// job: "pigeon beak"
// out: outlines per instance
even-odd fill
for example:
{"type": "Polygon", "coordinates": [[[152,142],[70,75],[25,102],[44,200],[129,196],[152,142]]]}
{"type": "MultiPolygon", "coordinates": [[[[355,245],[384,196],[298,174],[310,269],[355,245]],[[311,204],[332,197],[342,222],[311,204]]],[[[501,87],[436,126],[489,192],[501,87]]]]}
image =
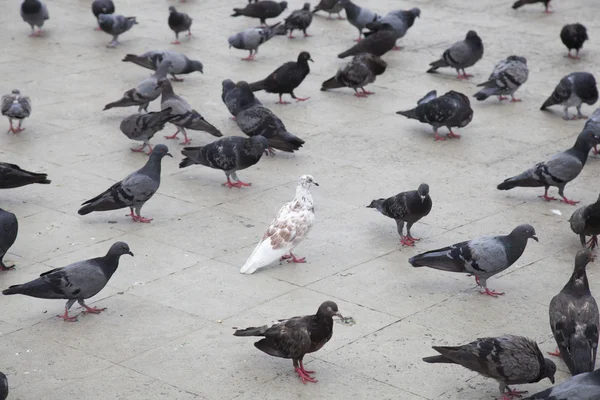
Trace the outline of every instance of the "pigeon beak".
{"type": "Polygon", "coordinates": [[[320,186],[318,183],[313,181],[313,184],[316,186],[320,186]]]}
{"type": "Polygon", "coordinates": [[[165,154],[165,155],[170,157],[173,158],[172,154],[168,153],[165,154]]]}
{"type": "Polygon", "coordinates": [[[135,255],[130,251],[126,254],[128,254],[133,257],[135,255]]]}
{"type": "Polygon", "coordinates": [[[539,242],[539,240],[537,236],[533,235],[531,238],[535,240],[537,242],[539,242]]]}
{"type": "Polygon", "coordinates": [[[555,383],[555,379],[553,376],[548,378],[551,382],[553,385],[555,383]]]}
{"type": "Polygon", "coordinates": [[[344,318],[341,313],[337,312],[333,315],[343,320],[344,318]]]}
{"type": "Polygon", "coordinates": [[[310,61],[314,63],[314,60],[311,58],[309,58],[308,61],[310,61]]]}

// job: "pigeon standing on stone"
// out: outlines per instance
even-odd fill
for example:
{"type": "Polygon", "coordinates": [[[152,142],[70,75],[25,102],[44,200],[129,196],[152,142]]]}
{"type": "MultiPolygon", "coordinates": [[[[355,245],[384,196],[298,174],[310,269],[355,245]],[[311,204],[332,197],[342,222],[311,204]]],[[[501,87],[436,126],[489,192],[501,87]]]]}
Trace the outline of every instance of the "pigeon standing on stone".
{"type": "Polygon", "coordinates": [[[203,73],[203,64],[197,60],[192,60],[185,56],[184,54],[172,51],[150,51],[140,55],[128,54],[125,57],[122,61],[125,62],[131,62],[148,69],[156,71],[161,62],[165,60],[171,61],[172,65],[169,73],[172,77],[172,81],[183,81],[183,79],[178,78],[174,75],[187,74],[197,71],[203,73]]]}
{"type": "Polygon", "coordinates": [[[21,18],[31,26],[32,32],[29,36],[36,37],[42,35],[42,28],[44,24],[45,20],[49,20],[49,15],[48,10],[45,4],[38,0],[24,0],[21,5],[21,18]],[[36,26],[39,28],[38,31],[34,31],[36,26]]]}
{"type": "Polygon", "coordinates": [[[297,29],[303,32],[305,37],[308,37],[312,35],[307,34],[306,30],[310,25],[312,21],[312,14],[310,11],[310,3],[305,3],[302,9],[293,11],[284,21],[286,30],[289,30],[289,38],[292,39],[294,38],[293,34],[293,30],[297,29]]]}
{"type": "Polygon", "coordinates": [[[76,322],[78,317],[69,317],[68,312],[72,305],[77,302],[85,309],[84,313],[98,314],[107,308],[88,307],[84,301],[94,296],[104,288],[118,267],[120,257],[125,254],[133,255],[126,243],[122,242],[115,242],[105,256],[86,260],[73,263],[61,268],[57,268],[41,274],[39,278],[23,284],[11,286],[3,291],[4,295],[20,294],[41,299],[67,299],[64,315],[57,315],[66,322],[76,322]]]}
{"type": "MultiPolygon", "coordinates": [[[[341,0],[340,2],[344,7],[349,22],[358,29],[359,33],[358,37],[355,41],[360,41],[361,39],[363,29],[365,28],[367,24],[378,20],[381,18],[378,14],[366,8],[361,7],[355,4],[350,0],[341,0]]],[[[376,55],[382,55],[381,53],[376,55]]]]}
{"type": "MultiPolygon", "coordinates": [[[[115,10],[114,4],[112,0],[94,0],[91,7],[93,14],[98,22],[99,14],[114,14],[115,10]]],[[[99,24],[96,28],[96,30],[101,30],[99,24]]]]}
{"type": "Polygon", "coordinates": [[[247,183],[242,181],[237,177],[236,172],[247,168],[258,163],[263,154],[268,149],[268,140],[262,136],[258,135],[250,138],[239,137],[235,136],[222,138],[202,147],[185,147],[182,153],[186,158],[180,162],[179,168],[183,168],[195,164],[203,165],[215,169],[219,169],[225,172],[228,181],[221,185],[223,186],[240,188],[244,186],[251,186],[251,183],[247,183]],[[230,178],[231,176],[235,182],[231,182],[230,178]]]}
{"type": "Polygon", "coordinates": [[[289,104],[289,102],[285,102],[281,99],[283,94],[288,94],[297,101],[304,101],[309,99],[309,97],[303,98],[299,98],[295,96],[294,91],[303,81],[310,72],[308,61],[314,62],[308,52],[304,51],[299,54],[296,62],[292,61],[285,63],[274,71],[265,79],[250,84],[250,87],[253,92],[264,90],[268,93],[274,93],[279,95],[279,102],[276,104],[289,104]]]}
{"type": "Polygon", "coordinates": [[[26,129],[21,127],[23,120],[31,115],[31,103],[30,98],[26,96],[22,96],[18,89],[14,89],[10,94],[3,95],[0,100],[1,106],[1,113],[9,119],[10,128],[7,132],[8,133],[12,132],[16,134],[21,132],[26,129]],[[17,119],[19,122],[17,128],[13,128],[13,119],[17,119]]]}
{"type": "Polygon", "coordinates": [[[386,23],[381,25],[381,27],[377,31],[370,34],[363,40],[353,46],[349,49],[339,54],[338,53],[338,58],[344,58],[350,56],[354,56],[363,53],[369,53],[378,56],[382,56],[394,48],[397,37],[392,26],[386,23]]]}
{"type": "Polygon", "coordinates": [[[375,208],[382,214],[396,221],[398,232],[401,238],[400,243],[407,246],[414,246],[415,242],[421,240],[418,238],[414,238],[409,231],[413,224],[430,213],[432,206],[432,201],[429,195],[429,185],[422,183],[417,190],[407,192],[403,192],[386,199],[382,198],[374,200],[366,208],[375,208]],[[403,232],[405,221],[407,224],[407,235],[405,236],[403,232]]]}
{"type": "Polygon", "coordinates": [[[549,4],[551,0],[519,0],[514,3],[512,7],[513,9],[517,9],[525,5],[530,4],[539,3],[543,3],[545,7],[545,13],[552,13],[552,12],[549,8],[549,4]]]}
{"type": "Polygon", "coordinates": [[[174,6],[169,6],[169,13],[168,24],[171,30],[173,30],[176,36],[176,40],[170,44],[181,44],[178,38],[179,33],[187,31],[188,33],[188,37],[192,36],[191,30],[192,20],[187,13],[178,12],[174,6]]]}
{"type": "Polygon", "coordinates": [[[481,101],[486,99],[491,96],[497,96],[500,101],[507,99],[505,96],[511,95],[511,102],[518,102],[522,100],[514,98],[514,93],[527,81],[529,72],[526,59],[523,57],[513,55],[502,61],[497,64],[487,81],[476,86],[484,88],[477,92],[474,96],[477,100],[481,101]]]}
{"type": "Polygon", "coordinates": [[[562,78],[552,94],[542,105],[541,110],[545,110],[549,107],[555,105],[562,105],[564,108],[564,120],[575,119],[585,119],[588,117],[581,113],[581,107],[583,103],[590,105],[596,104],[598,97],[598,91],[595,78],[592,74],[585,72],[574,72],[562,78]],[[577,115],[572,118],[569,116],[568,107],[576,107],[577,111],[577,115]]]}
{"type": "Polygon", "coordinates": [[[246,92],[237,87],[235,83],[229,79],[227,79],[222,81],[222,98],[223,102],[226,106],[234,119],[240,110],[257,105],[263,105],[253,94],[252,91],[246,92]]]}
{"type": "Polygon", "coordinates": [[[423,123],[429,124],[433,127],[436,141],[443,140],[447,138],[438,135],[438,128],[444,126],[448,128],[450,132],[447,136],[449,138],[460,138],[461,136],[452,132],[452,127],[465,127],[470,123],[473,117],[473,110],[470,106],[470,102],[467,96],[461,93],[453,91],[448,92],[442,96],[437,97],[437,93],[434,89],[417,102],[417,107],[413,109],[405,111],[399,111],[396,113],[411,119],[416,119],[423,123]]]}
{"type": "Polygon", "coordinates": [[[135,222],[149,223],[152,219],[145,218],[140,215],[141,209],[146,202],[155,194],[160,185],[161,163],[164,156],[173,157],[168,151],[168,146],[160,144],[155,146],[146,163],[142,168],[132,173],[121,181],[114,184],[108,189],[97,196],[84,202],[82,208],[77,212],[81,215],[86,215],[92,212],[105,211],[110,211],[129,207],[131,219],[135,222]]]}
{"type": "Polygon", "coordinates": [[[355,92],[355,97],[366,97],[371,94],[375,94],[374,92],[366,91],[363,87],[374,82],[377,76],[383,74],[387,67],[387,63],[378,56],[367,53],[363,53],[353,57],[353,59],[343,67],[338,70],[335,76],[322,83],[321,91],[325,91],[331,89],[346,87],[352,88],[355,92]],[[363,92],[357,92],[359,87],[363,92]]]}
{"type": "Polygon", "coordinates": [[[0,373],[0,400],[4,400],[8,397],[9,391],[9,387],[7,378],[5,374],[1,372],[0,373]]]}
{"type": "Polygon", "coordinates": [[[270,26],[252,28],[248,28],[229,37],[228,41],[230,48],[233,47],[238,49],[249,50],[250,54],[247,58],[241,58],[245,61],[253,61],[258,51],[258,47],[276,35],[286,35],[286,27],[279,22],[270,26]]]}
{"type": "Polygon", "coordinates": [[[4,210],[0,208],[0,271],[4,271],[14,269],[14,265],[8,266],[4,263],[3,259],[7,252],[16,240],[18,232],[18,222],[15,214],[4,210]]]}
{"type": "Polygon", "coordinates": [[[505,270],[515,263],[524,252],[529,239],[538,240],[535,230],[530,224],[518,225],[509,235],[495,236],[486,236],[459,243],[439,249],[429,251],[410,258],[409,263],[414,267],[428,267],[444,271],[464,273],[474,276],[477,284],[485,290],[479,293],[494,297],[505,294],[491,290],[487,288],[487,279],[505,270]]]}
{"type": "Polygon", "coordinates": [[[299,178],[294,199],[283,206],[246,262],[239,272],[246,274],[252,274],[258,269],[262,268],[278,260],[287,260],[294,263],[306,263],[305,258],[297,258],[292,252],[308,234],[315,220],[314,204],[310,188],[313,184],[319,186],[310,175],[304,175],[299,178]]]}
{"type": "Polygon", "coordinates": [[[171,108],[167,108],[159,112],[153,112],[146,114],[134,114],[129,116],[122,120],[120,127],[121,130],[129,139],[143,142],[142,146],[138,148],[131,148],[131,151],[136,152],[143,152],[145,147],[149,147],[149,155],[152,151],[152,147],[149,143],[149,140],[158,132],[164,129],[166,123],[177,116],[171,115],[171,108]]]}
{"type": "Polygon", "coordinates": [[[507,179],[497,187],[500,190],[508,190],[518,187],[544,187],[545,191],[544,195],[540,197],[547,201],[557,200],[556,198],[548,196],[548,190],[550,186],[554,186],[558,188],[558,193],[562,197],[561,202],[572,205],[579,203],[578,201],[569,200],[564,194],[564,189],[567,183],[573,180],[579,175],[586,163],[588,158],[588,154],[594,145],[600,143],[600,133],[595,133],[589,130],[585,130],[579,134],[575,143],[572,148],[554,155],[546,161],[537,164],[533,167],[516,176],[507,179]]]}
{"type": "Polygon", "coordinates": [[[569,24],[564,26],[561,31],[560,36],[563,43],[568,49],[568,53],[567,57],[577,59],[579,59],[579,52],[583,45],[585,41],[589,39],[586,27],[579,23],[569,24]],[[571,55],[571,50],[576,49],[576,55],[574,56],[571,55]]]}
{"type": "MultiPolygon", "coordinates": [[[[420,8],[414,8],[406,11],[400,10],[392,11],[380,20],[367,24],[366,27],[372,31],[375,32],[379,30],[383,24],[389,24],[393,29],[396,36],[396,40],[400,39],[406,35],[408,29],[412,27],[416,18],[420,16],[420,8]]],[[[394,45],[393,50],[399,50],[402,48],[394,45]]],[[[366,36],[374,33],[370,32],[365,34],[366,36]]]]}
{"type": "Polygon", "coordinates": [[[586,246],[588,244],[590,249],[593,249],[598,246],[598,240],[597,236],[600,235],[600,195],[598,199],[595,203],[577,209],[572,215],[569,220],[571,229],[574,233],[579,235],[582,246],[586,246]],[[586,236],[592,236],[590,240],[586,243],[586,236]]]}
{"type": "Polygon", "coordinates": [[[557,344],[557,353],[549,353],[552,355],[561,356],[573,376],[594,370],[599,337],[600,316],[597,304],[591,293],[586,272],[586,265],[594,259],[589,250],[581,250],[576,254],[574,271],[570,279],[560,292],[550,301],[549,312],[550,326],[557,344]]]}
{"type": "Polygon", "coordinates": [[[260,19],[261,25],[266,25],[266,19],[278,17],[287,7],[287,2],[285,1],[277,2],[269,0],[264,0],[249,4],[244,8],[233,8],[234,14],[231,15],[232,17],[243,16],[260,19]]]}
{"type": "Polygon", "coordinates": [[[600,369],[596,370],[597,371],[577,375],[566,380],[557,385],[537,393],[522,400],[595,400],[600,399],[600,369]]]}
{"type": "Polygon", "coordinates": [[[106,33],[113,36],[112,41],[106,46],[109,48],[114,48],[119,44],[118,37],[132,28],[136,24],[138,24],[135,17],[126,17],[122,15],[105,14],[101,14],[98,16],[98,20],[100,28],[106,33]]]}
{"type": "Polygon", "coordinates": [[[536,342],[525,337],[513,335],[505,335],[498,337],[480,338],[470,343],[460,346],[432,346],[440,355],[422,358],[426,363],[440,363],[457,364],[476,372],[485,377],[495,379],[500,385],[499,389],[503,396],[502,399],[507,400],[514,397],[521,397],[525,392],[510,388],[509,385],[536,383],[547,377],[553,384],[556,367],[554,362],[544,357],[536,342]]]}
{"type": "Polygon", "coordinates": [[[338,14],[338,20],[344,20],[340,13],[344,8],[341,0],[320,0],[320,1],[312,12],[313,14],[319,11],[324,11],[328,13],[327,19],[331,21],[331,14],[338,14]]]}
{"type": "Polygon", "coordinates": [[[426,72],[431,73],[435,72],[438,68],[449,67],[456,69],[458,75],[458,79],[467,79],[473,76],[466,73],[464,69],[472,66],[482,58],[484,53],[484,47],[481,39],[476,32],[471,30],[467,34],[465,40],[454,43],[451,47],[444,52],[441,59],[430,63],[431,68],[426,72]],[[460,70],[462,69],[462,76],[460,70]]]}
{"type": "Polygon", "coordinates": [[[34,173],[21,169],[18,165],[0,162],[0,189],[14,188],[36,183],[41,184],[49,184],[52,182],[47,179],[47,174],[43,173],[34,173]]]}

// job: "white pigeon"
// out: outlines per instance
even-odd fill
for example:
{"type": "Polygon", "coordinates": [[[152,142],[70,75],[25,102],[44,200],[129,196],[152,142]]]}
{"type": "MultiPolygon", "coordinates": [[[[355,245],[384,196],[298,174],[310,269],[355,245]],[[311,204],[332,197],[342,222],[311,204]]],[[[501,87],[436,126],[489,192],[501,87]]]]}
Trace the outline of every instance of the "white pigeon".
{"type": "Polygon", "coordinates": [[[266,266],[277,260],[288,260],[288,262],[305,263],[305,258],[298,258],[292,254],[292,250],[306,237],[315,219],[314,204],[310,188],[312,184],[319,186],[310,174],[299,177],[295,198],[283,206],[276,217],[272,222],[253,252],[239,272],[246,274],[252,274],[258,269],[266,266]]]}

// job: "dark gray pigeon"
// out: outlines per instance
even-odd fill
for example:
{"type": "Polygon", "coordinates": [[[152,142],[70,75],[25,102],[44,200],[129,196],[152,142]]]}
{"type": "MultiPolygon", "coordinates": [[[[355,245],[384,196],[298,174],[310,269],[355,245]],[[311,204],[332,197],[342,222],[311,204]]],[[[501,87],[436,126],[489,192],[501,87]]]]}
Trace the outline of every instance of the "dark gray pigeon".
{"type": "Polygon", "coordinates": [[[269,146],[268,140],[262,136],[260,135],[247,138],[234,136],[222,138],[202,147],[187,147],[181,152],[186,158],[180,162],[179,168],[183,168],[194,164],[198,164],[224,171],[227,178],[227,182],[223,183],[223,186],[240,188],[243,186],[251,186],[251,183],[242,182],[237,176],[236,172],[247,168],[257,163],[269,146]],[[230,177],[234,179],[235,182],[231,182],[230,177]]]}
{"type": "Polygon", "coordinates": [[[518,175],[507,179],[497,187],[500,190],[508,190],[518,187],[545,187],[545,192],[543,196],[538,196],[548,201],[557,200],[556,198],[548,196],[548,190],[550,186],[554,186],[558,188],[558,193],[563,198],[559,201],[572,205],[579,203],[578,201],[573,201],[566,198],[564,194],[564,189],[567,183],[573,180],[579,175],[586,163],[588,158],[588,154],[594,145],[600,143],[600,134],[589,130],[584,130],[579,134],[573,147],[560,153],[556,154],[546,161],[537,164],[533,167],[518,175]]]}
{"type": "Polygon", "coordinates": [[[596,104],[598,97],[598,91],[595,78],[592,74],[585,72],[574,72],[562,78],[552,94],[542,105],[541,110],[545,110],[549,107],[555,105],[562,105],[564,108],[564,120],[577,119],[585,119],[588,117],[581,113],[581,107],[583,103],[590,105],[596,104]],[[576,107],[577,111],[577,116],[570,118],[568,111],[568,107],[576,107]]]}
{"type": "MultiPolygon", "coordinates": [[[[94,15],[97,20],[100,14],[114,14],[115,10],[114,4],[112,0],[94,0],[92,3],[91,8],[94,15]]],[[[96,28],[96,30],[101,30],[99,24],[96,28]]]]}
{"type": "MultiPolygon", "coordinates": [[[[358,37],[355,41],[360,41],[361,39],[363,29],[365,28],[367,24],[378,20],[381,18],[378,14],[366,8],[361,7],[355,4],[350,0],[341,0],[340,2],[344,7],[349,22],[358,29],[359,33],[358,37]]],[[[381,53],[376,55],[382,55],[381,53]]]]}
{"type": "Polygon", "coordinates": [[[14,268],[14,265],[8,266],[4,263],[3,259],[7,252],[16,240],[18,232],[18,222],[15,214],[4,210],[0,208],[0,271],[6,271],[14,268]]]}
{"type": "Polygon", "coordinates": [[[30,98],[26,96],[22,96],[18,89],[14,89],[10,94],[3,95],[0,100],[0,108],[2,115],[6,116],[9,120],[10,127],[7,133],[11,132],[16,134],[21,132],[26,129],[21,127],[23,120],[31,115],[31,103],[30,98]],[[17,119],[19,122],[17,128],[13,128],[13,119],[17,119]]]}
{"type": "Polygon", "coordinates": [[[505,294],[496,292],[487,288],[487,279],[505,270],[515,263],[522,255],[530,238],[538,242],[535,230],[530,224],[524,224],[516,227],[510,234],[501,236],[486,236],[459,243],[439,249],[429,251],[410,258],[409,263],[414,267],[428,267],[444,271],[464,273],[474,276],[477,284],[485,290],[479,293],[494,297],[505,294]]]}
{"type": "Polygon", "coordinates": [[[106,46],[109,48],[114,48],[119,44],[118,37],[132,28],[136,24],[138,24],[135,17],[126,17],[122,15],[106,14],[100,14],[98,17],[99,27],[105,32],[113,36],[112,41],[106,46]]]}
{"type": "Polygon", "coordinates": [[[331,14],[338,14],[338,20],[344,20],[340,13],[344,9],[344,5],[343,5],[341,0],[320,0],[320,1],[312,12],[313,14],[319,11],[324,11],[328,13],[327,19],[331,21],[331,14]]]}
{"type": "Polygon", "coordinates": [[[416,190],[401,193],[386,199],[382,198],[372,201],[366,208],[374,208],[384,215],[395,220],[397,225],[398,232],[401,238],[400,243],[407,246],[414,246],[415,242],[421,240],[418,238],[414,238],[409,231],[413,224],[430,213],[432,206],[432,201],[429,195],[429,186],[423,182],[416,190]],[[407,222],[407,235],[403,235],[404,223],[407,222]]]}
{"type": "Polygon", "coordinates": [[[120,125],[121,130],[129,139],[137,141],[142,141],[143,145],[139,148],[132,148],[131,151],[136,152],[143,152],[145,147],[149,147],[149,155],[152,151],[152,147],[149,143],[149,140],[158,132],[164,129],[166,123],[177,116],[171,115],[171,108],[167,108],[159,112],[153,112],[146,114],[134,114],[123,119],[120,125]]]}
{"type": "Polygon", "coordinates": [[[543,3],[545,7],[545,13],[550,13],[554,12],[549,9],[549,4],[551,0],[519,0],[514,3],[512,7],[513,9],[517,9],[523,6],[523,5],[539,3],[543,3]]]}
{"type": "Polygon", "coordinates": [[[46,5],[42,2],[38,0],[23,0],[21,7],[21,18],[31,26],[32,32],[30,36],[36,37],[42,35],[42,28],[45,21],[49,19],[49,14],[46,5]],[[34,31],[36,26],[39,28],[38,31],[34,31]]]}
{"type": "Polygon", "coordinates": [[[146,163],[142,168],[132,173],[121,181],[114,184],[108,189],[97,196],[84,202],[78,212],[81,215],[86,215],[92,212],[103,211],[110,211],[129,207],[131,219],[135,222],[139,222],[148,223],[153,220],[145,218],[140,215],[141,208],[156,192],[160,186],[161,162],[164,156],[173,157],[168,151],[168,146],[160,144],[155,146],[146,163]]]}
{"type": "Polygon", "coordinates": [[[237,114],[241,109],[258,105],[262,105],[262,103],[255,97],[250,90],[250,94],[243,92],[231,79],[222,80],[222,98],[223,102],[226,106],[234,119],[237,114]]]}
{"type": "MultiPolygon", "coordinates": [[[[386,16],[379,20],[368,24],[365,26],[372,32],[365,33],[365,37],[381,29],[384,24],[388,24],[392,27],[394,32],[396,35],[396,40],[400,39],[405,36],[407,32],[413,25],[416,18],[420,16],[420,8],[412,8],[414,9],[403,11],[405,10],[398,10],[390,12],[386,16]]],[[[392,50],[401,50],[400,46],[394,46],[392,50]]]]}
{"type": "Polygon", "coordinates": [[[287,7],[287,2],[285,1],[277,2],[269,0],[263,0],[255,3],[250,3],[244,8],[234,8],[233,11],[232,17],[243,16],[260,19],[261,24],[266,25],[266,19],[278,17],[287,7]]]}
{"type": "Polygon", "coordinates": [[[183,79],[178,78],[174,75],[189,74],[196,71],[203,73],[203,64],[197,60],[192,60],[182,53],[166,50],[164,51],[150,51],[140,55],[128,54],[125,57],[122,61],[125,62],[131,62],[148,69],[156,71],[161,62],[165,59],[171,61],[172,65],[170,71],[173,81],[183,81],[183,79]]]}
{"type": "Polygon", "coordinates": [[[174,6],[169,6],[169,13],[168,24],[171,30],[173,30],[176,36],[176,40],[170,44],[181,44],[178,38],[179,33],[187,31],[188,33],[188,37],[192,36],[191,30],[191,26],[193,21],[187,13],[178,12],[174,6]]]}
{"type": "Polygon", "coordinates": [[[586,265],[594,259],[589,250],[581,250],[576,254],[574,271],[571,277],[560,293],[553,297],[550,303],[549,312],[550,326],[559,349],[550,355],[561,356],[573,376],[594,370],[599,337],[600,316],[597,304],[590,291],[586,270],[586,265]]]}
{"type": "Polygon", "coordinates": [[[186,129],[197,130],[204,131],[214,136],[219,137],[223,136],[219,130],[207,121],[195,110],[191,106],[185,99],[175,94],[171,84],[167,79],[160,81],[159,85],[162,89],[161,108],[163,110],[171,108],[171,115],[175,117],[168,121],[179,129],[171,136],[164,136],[168,139],[176,139],[180,131],[184,136],[184,140],[181,144],[188,145],[191,141],[187,135],[186,129]]]}
{"type": "Polygon", "coordinates": [[[482,58],[484,53],[484,47],[481,39],[476,32],[471,30],[467,34],[465,40],[454,43],[451,47],[444,52],[441,59],[430,63],[431,68],[426,72],[431,73],[435,72],[438,68],[449,67],[456,69],[458,75],[458,79],[467,79],[473,76],[466,73],[464,69],[472,66],[482,58]],[[463,74],[461,75],[460,70],[462,69],[463,74]]]}
{"type": "Polygon", "coordinates": [[[477,100],[481,101],[486,99],[491,96],[497,96],[500,101],[507,99],[505,96],[511,95],[511,102],[518,102],[522,100],[514,98],[514,93],[527,81],[529,72],[526,59],[523,57],[513,55],[502,61],[497,64],[487,81],[476,86],[484,88],[477,92],[474,96],[477,100]]]}
{"type": "Polygon", "coordinates": [[[579,23],[569,24],[564,26],[561,31],[560,36],[563,43],[568,49],[568,53],[567,57],[577,59],[579,59],[579,52],[583,45],[585,41],[589,39],[586,27],[579,23]],[[574,56],[571,55],[571,50],[576,49],[576,55],[574,56]]]}
{"type": "Polygon", "coordinates": [[[433,346],[432,348],[442,355],[426,357],[422,360],[428,363],[442,363],[457,364],[476,372],[485,377],[495,379],[500,385],[499,389],[504,399],[509,399],[515,397],[521,397],[525,392],[510,388],[509,385],[536,383],[547,377],[554,385],[555,379],[556,366],[552,360],[544,358],[536,342],[525,337],[513,335],[505,335],[498,337],[479,338],[471,343],[460,346],[433,346]]]}
{"type": "Polygon", "coordinates": [[[52,182],[47,179],[47,174],[43,173],[34,173],[21,169],[18,165],[0,162],[0,189],[14,188],[36,183],[43,184],[49,184],[52,182]]]}
{"type": "Polygon", "coordinates": [[[387,67],[387,63],[378,56],[367,53],[363,53],[354,56],[352,60],[343,67],[338,70],[335,76],[322,83],[321,91],[325,91],[331,89],[346,87],[352,88],[355,92],[355,97],[366,97],[375,92],[365,91],[364,86],[374,82],[377,76],[383,74],[387,67]],[[361,88],[362,92],[358,92],[357,88],[361,88]]]}
{"type": "Polygon", "coordinates": [[[453,133],[451,127],[465,127],[470,123],[473,117],[473,110],[470,105],[468,97],[461,93],[453,91],[448,92],[442,96],[437,97],[437,93],[434,89],[417,102],[417,107],[413,109],[405,111],[399,111],[396,113],[411,119],[416,119],[423,123],[429,124],[433,127],[436,141],[443,140],[447,138],[438,135],[438,128],[444,126],[448,128],[450,132],[447,136],[449,138],[460,138],[460,135],[453,133]]]}
{"type": "Polygon", "coordinates": [[[77,302],[85,309],[85,313],[98,314],[107,309],[86,306],[85,300],[94,296],[104,288],[118,267],[120,257],[125,254],[133,255],[126,243],[122,242],[115,242],[105,256],[86,260],[73,263],[61,268],[57,268],[41,274],[39,278],[23,284],[11,286],[3,291],[4,295],[20,294],[32,297],[46,299],[67,299],[64,315],[57,315],[66,322],[76,322],[78,317],[69,317],[68,312],[72,305],[77,302]]]}
{"type": "Polygon", "coordinates": [[[301,30],[305,37],[310,37],[306,30],[310,25],[312,21],[312,14],[310,11],[310,3],[305,3],[302,9],[293,11],[285,20],[284,23],[285,28],[289,31],[289,38],[294,39],[293,32],[295,30],[301,30]]]}
{"type": "Polygon", "coordinates": [[[600,369],[596,370],[597,371],[577,375],[566,380],[555,386],[542,391],[522,400],[596,400],[600,399],[600,369]]]}
{"type": "Polygon", "coordinates": [[[285,35],[287,31],[286,31],[285,26],[279,22],[273,25],[262,27],[248,28],[229,37],[228,39],[229,47],[233,47],[237,49],[248,50],[250,53],[248,57],[241,59],[245,61],[253,61],[258,51],[258,47],[276,35],[285,35]]]}
{"type": "MultiPolygon", "coordinates": [[[[600,108],[597,108],[588,119],[584,127],[584,130],[590,130],[600,134],[600,108]]],[[[596,155],[600,153],[597,149],[597,143],[594,147],[593,152],[596,155]]]]}
{"type": "Polygon", "coordinates": [[[8,397],[9,391],[9,387],[7,378],[5,374],[1,372],[0,373],[0,400],[4,400],[8,397]]]}
{"type": "Polygon", "coordinates": [[[600,233],[600,195],[598,200],[592,204],[584,206],[576,210],[569,219],[571,229],[574,233],[579,235],[582,246],[586,246],[586,236],[593,236],[587,243],[592,250],[596,247],[598,247],[598,239],[597,237],[600,233]]]}
{"type": "Polygon", "coordinates": [[[354,56],[363,53],[369,53],[378,56],[382,56],[394,48],[396,41],[396,34],[395,34],[392,26],[388,24],[382,24],[380,28],[375,32],[368,34],[366,38],[353,46],[349,49],[339,54],[338,53],[338,58],[344,58],[350,56],[354,56]]]}

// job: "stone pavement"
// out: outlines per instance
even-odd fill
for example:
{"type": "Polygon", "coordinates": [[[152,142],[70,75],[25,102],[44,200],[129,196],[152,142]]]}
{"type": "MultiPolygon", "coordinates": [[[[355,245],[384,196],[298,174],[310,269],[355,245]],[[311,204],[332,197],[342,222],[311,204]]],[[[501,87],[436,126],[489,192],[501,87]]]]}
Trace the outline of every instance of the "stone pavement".
{"type": "MultiPolygon", "coordinates": [[[[137,16],[140,23],[122,37],[118,49],[106,49],[110,36],[96,31],[88,0],[47,0],[50,16],[42,38],[28,38],[29,28],[19,17],[19,1],[2,1],[0,87],[2,94],[16,88],[32,98],[33,112],[21,134],[0,136],[0,159],[34,171],[47,172],[53,183],[1,191],[0,206],[19,216],[19,237],[7,257],[18,269],[0,275],[1,288],[29,280],[46,270],[100,255],[116,240],[128,242],[136,258],[125,257],[108,286],[88,303],[109,308],[101,315],[79,315],[79,323],[67,324],[53,316],[62,312],[64,303],[18,296],[0,297],[0,368],[9,377],[12,399],[274,399],[489,399],[497,395],[497,384],[456,366],[428,365],[420,357],[434,354],[430,345],[459,344],[483,335],[520,334],[536,339],[544,352],[555,348],[546,316],[549,302],[569,278],[579,241],[566,222],[575,207],[538,200],[541,189],[496,190],[496,184],[550,155],[571,146],[584,121],[564,122],[560,107],[544,113],[538,109],[562,76],[574,71],[596,72],[600,57],[598,0],[553,1],[554,15],[544,15],[542,4],[511,10],[511,0],[363,0],[358,2],[379,12],[419,6],[423,14],[401,43],[406,49],[383,56],[390,67],[370,88],[378,94],[357,100],[349,89],[320,93],[320,84],[345,63],[335,55],[353,44],[357,31],[345,21],[326,21],[325,14],[317,16],[309,30],[312,39],[276,37],[261,47],[255,63],[240,62],[248,53],[227,47],[226,37],[255,23],[245,18],[230,18],[231,8],[247,1],[192,0],[182,4],[163,0],[116,0],[117,13],[137,16]],[[259,164],[239,174],[254,186],[240,190],[223,188],[224,173],[199,166],[178,170],[180,145],[157,134],[152,143],[167,143],[176,159],[164,159],[162,188],[143,210],[155,221],[147,225],[132,223],[123,210],[78,217],[78,205],[145,163],[146,155],[130,153],[131,142],[119,132],[119,121],[137,109],[100,110],[144,77],[149,71],[120,61],[125,54],[158,49],[176,49],[204,62],[205,73],[189,75],[174,88],[226,135],[242,135],[220,100],[222,79],[257,81],[304,49],[312,54],[311,74],[295,93],[312,99],[287,106],[274,105],[278,96],[261,93],[257,96],[283,119],[289,130],[307,141],[298,153],[264,157],[259,164]],[[523,103],[475,102],[473,123],[459,131],[463,139],[434,142],[430,127],[394,114],[397,110],[411,108],[428,90],[457,90],[471,96],[496,63],[510,54],[527,56],[531,78],[517,94],[523,103]],[[522,222],[534,225],[541,242],[532,242],[516,265],[488,282],[491,288],[507,293],[499,299],[480,296],[471,277],[409,266],[407,259],[416,253],[480,235],[507,233],[522,222]],[[336,301],[342,313],[358,321],[354,326],[335,325],[333,339],[320,351],[306,358],[307,366],[318,371],[319,384],[302,385],[293,372],[291,361],[270,357],[253,348],[253,339],[233,337],[233,328],[273,322],[284,317],[312,313],[327,298],[336,301]],[[297,177],[310,172],[322,186],[313,189],[318,220],[308,239],[296,250],[309,261],[306,265],[276,265],[247,277],[237,272],[282,204],[292,198],[297,177]],[[422,181],[430,184],[434,210],[412,232],[423,239],[415,248],[401,248],[394,222],[364,207],[373,199],[416,188],[422,181]],[[475,74],[471,82],[459,82],[450,68],[431,75],[424,72],[448,45],[463,38],[468,29],[475,29],[484,40],[485,58],[467,72],[475,74]],[[581,61],[568,60],[558,34],[565,22],[586,24],[591,40],[585,43],[581,61]],[[193,38],[176,47],[166,21],[170,4],[194,17],[193,38]]],[[[588,203],[597,199],[600,160],[592,156],[580,177],[566,188],[567,196],[588,203]]],[[[593,293],[600,294],[599,268],[594,263],[589,270],[593,293]]],[[[208,134],[191,131],[194,145],[211,142],[208,134]]],[[[566,367],[559,360],[558,382],[567,376],[566,367]]],[[[548,380],[521,389],[535,390],[549,386],[548,380]]],[[[301,8],[303,0],[290,0],[290,10],[301,8]]]]}

